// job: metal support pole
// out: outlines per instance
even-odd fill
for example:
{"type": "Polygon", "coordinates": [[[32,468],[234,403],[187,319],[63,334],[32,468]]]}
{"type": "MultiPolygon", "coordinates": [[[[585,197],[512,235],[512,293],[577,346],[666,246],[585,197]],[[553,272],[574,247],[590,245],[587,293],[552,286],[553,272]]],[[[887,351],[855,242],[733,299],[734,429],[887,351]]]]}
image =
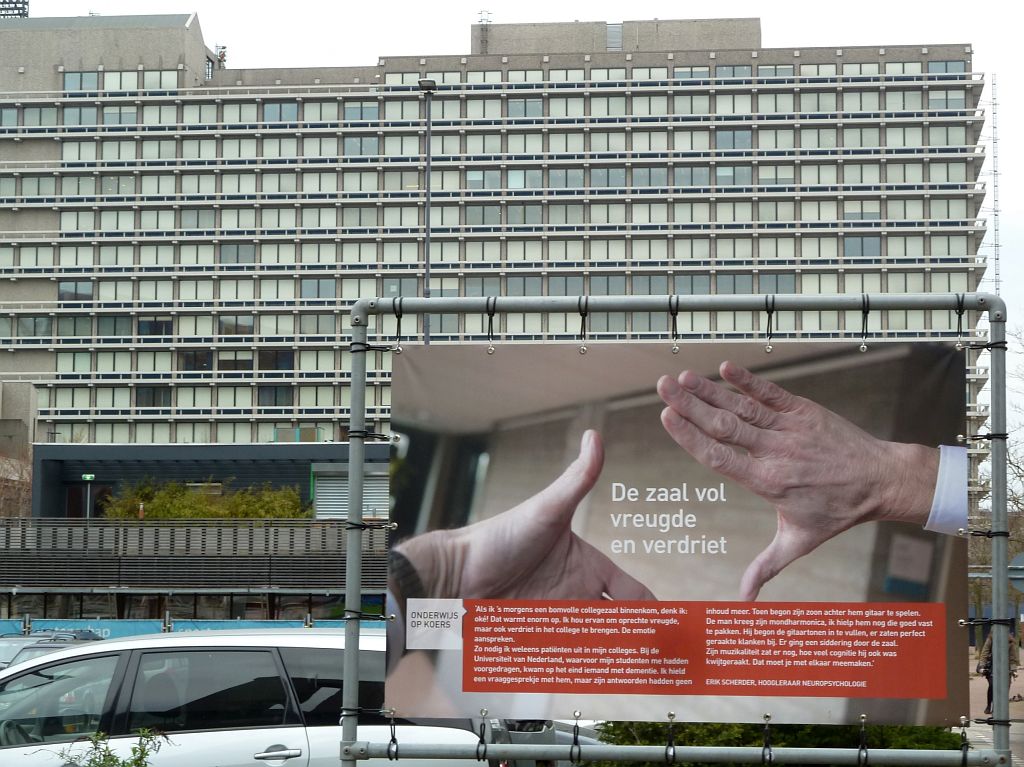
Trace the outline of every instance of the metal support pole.
{"type": "MultiPolygon", "coordinates": [[[[1008,530],[1007,501],[1007,442],[1005,437],[994,436],[991,441],[992,487],[992,510],[991,531],[1002,534],[992,537],[992,618],[1007,620],[1011,618],[1008,596],[1008,539],[1005,534],[1008,530]]],[[[1010,628],[1006,623],[997,622],[992,624],[993,740],[995,749],[1009,760],[1009,656],[1008,639],[1010,628]]],[[[1003,307],[989,313],[991,353],[991,415],[990,430],[993,435],[1004,435],[1007,429],[1006,406],[1006,355],[1005,342],[1006,313],[1003,307]]]]}
{"type": "MultiPolygon", "coordinates": [[[[968,765],[1000,765],[997,754],[990,750],[970,750],[965,755],[959,750],[870,749],[867,754],[856,748],[803,748],[779,747],[771,749],[770,760],[766,759],[763,747],[720,747],[674,746],[674,755],[670,762],[665,746],[582,745],[578,756],[573,755],[569,745],[486,744],[486,758],[490,761],[511,763],[516,760],[567,762],[575,756],[577,762],[608,761],[676,764],[737,762],[751,764],[914,765],[934,767],[968,765]]],[[[401,759],[446,759],[479,760],[477,744],[460,744],[398,743],[401,759]]],[[[357,759],[382,759],[391,757],[388,743],[356,742],[346,749],[357,759]]]]}
{"type": "MultiPolygon", "coordinates": [[[[352,316],[352,372],[351,405],[348,464],[349,468],[349,521],[353,524],[346,532],[345,617],[345,649],[343,667],[342,714],[341,718],[343,743],[354,742],[357,736],[359,697],[359,658],[360,616],[362,611],[361,564],[362,530],[358,527],[362,522],[364,469],[365,465],[366,413],[365,401],[367,360],[368,321],[366,313],[358,314],[354,310],[352,316]]],[[[355,767],[354,759],[342,757],[342,767],[355,767]]]]}
{"type": "MultiPolygon", "coordinates": [[[[428,87],[424,90],[425,98],[425,163],[424,184],[425,188],[424,211],[424,272],[423,297],[429,299],[431,295],[430,271],[431,259],[431,218],[432,184],[431,174],[432,168],[432,103],[433,89],[428,87]]],[[[430,345],[430,317],[428,313],[423,314],[423,325],[424,345],[430,345]]]]}

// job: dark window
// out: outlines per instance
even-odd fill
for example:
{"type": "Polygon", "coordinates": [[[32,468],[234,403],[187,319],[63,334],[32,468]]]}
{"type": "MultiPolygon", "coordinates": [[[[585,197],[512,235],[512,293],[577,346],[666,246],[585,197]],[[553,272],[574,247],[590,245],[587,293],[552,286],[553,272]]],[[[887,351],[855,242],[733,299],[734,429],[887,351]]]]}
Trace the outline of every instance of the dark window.
{"type": "MultiPolygon", "coordinates": [[[[341,704],[343,650],[281,648],[281,652],[286,670],[295,690],[306,727],[337,726],[341,704]]],[[[360,675],[359,694],[360,708],[369,711],[383,708],[384,685],[382,680],[384,675],[384,653],[364,653],[360,659],[360,675]]]]}
{"type": "Polygon", "coordinates": [[[212,369],[212,353],[208,350],[188,350],[178,352],[178,369],[184,371],[203,371],[212,369]]]}
{"type": "Polygon", "coordinates": [[[101,336],[118,337],[116,336],[129,337],[132,335],[132,321],[130,316],[124,315],[107,315],[97,317],[97,335],[101,336]]]}
{"type": "Polygon", "coordinates": [[[767,273],[762,273],[759,277],[759,292],[767,294],[785,293],[789,294],[796,293],[796,278],[795,274],[781,273],[775,274],[767,273]]]}
{"type": "Polygon", "coordinates": [[[88,107],[65,107],[63,110],[63,121],[65,125],[94,125],[98,124],[98,109],[94,106],[88,107]]]}
{"type": "Polygon", "coordinates": [[[269,651],[220,650],[216,651],[189,651],[144,653],[141,659],[134,682],[129,710],[128,731],[145,727],[168,733],[191,730],[206,730],[297,725],[300,721],[291,704],[273,656],[269,651]]]}
{"type": "Polygon", "coordinates": [[[254,333],[254,317],[250,313],[249,315],[223,315],[218,317],[218,333],[222,335],[249,335],[254,333]]]}
{"type": "Polygon", "coordinates": [[[749,294],[753,292],[753,275],[749,274],[718,274],[716,280],[716,293],[721,294],[749,294]]]}
{"type": "MultiPolygon", "coordinates": [[[[49,666],[44,669],[19,675],[0,684],[0,709],[3,713],[4,725],[10,731],[29,732],[33,741],[45,742],[74,741],[97,732],[109,686],[114,678],[119,656],[109,655],[102,657],[92,657],[49,666]]],[[[19,746],[21,742],[15,741],[12,745],[19,746]]]]}
{"type": "Polygon", "coordinates": [[[17,321],[18,335],[22,337],[33,336],[50,336],[52,333],[52,319],[49,317],[20,316],[17,321]]]}
{"type": "Polygon", "coordinates": [[[294,370],[294,352],[290,350],[260,350],[258,353],[258,368],[261,370],[294,370]]]}
{"type": "Polygon", "coordinates": [[[232,263],[255,263],[256,259],[256,245],[253,243],[244,243],[240,244],[225,244],[220,247],[220,262],[225,264],[232,263]]]}
{"type": "Polygon", "coordinates": [[[140,316],[138,319],[138,334],[141,336],[165,336],[173,334],[173,320],[171,317],[149,316],[140,316]]]}
{"type": "Polygon", "coordinates": [[[222,371],[237,370],[253,370],[253,355],[251,351],[223,351],[218,353],[218,369],[222,371]]]}
{"type": "Polygon", "coordinates": [[[85,316],[61,316],[58,320],[58,336],[85,337],[91,336],[92,330],[92,326],[91,317],[85,316]]]}
{"type": "Polygon", "coordinates": [[[876,236],[866,236],[862,237],[852,236],[843,237],[843,246],[844,256],[853,257],[879,257],[881,254],[881,238],[876,236]]]}
{"type": "Polygon", "coordinates": [[[62,281],[58,282],[58,299],[61,301],[82,301],[91,300],[93,296],[93,282],[86,280],[82,281],[62,281]]]}
{"type": "Polygon", "coordinates": [[[136,407],[169,407],[171,403],[171,389],[167,387],[140,386],[135,388],[136,396],[136,407]]]}
{"type": "Polygon", "coordinates": [[[258,396],[258,405],[263,406],[288,406],[292,405],[293,399],[293,388],[290,386],[257,386],[258,396]]]}
{"type": "Polygon", "coordinates": [[[332,278],[307,278],[300,280],[300,297],[305,299],[316,298],[334,298],[336,294],[335,289],[335,280],[332,278]]]}

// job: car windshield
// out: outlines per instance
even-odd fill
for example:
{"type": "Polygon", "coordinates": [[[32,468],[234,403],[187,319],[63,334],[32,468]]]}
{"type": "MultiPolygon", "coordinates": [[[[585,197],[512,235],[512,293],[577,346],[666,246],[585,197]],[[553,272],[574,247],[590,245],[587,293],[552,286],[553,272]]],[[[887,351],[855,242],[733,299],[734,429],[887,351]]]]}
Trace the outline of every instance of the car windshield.
{"type": "Polygon", "coordinates": [[[23,646],[12,658],[9,665],[12,666],[23,662],[58,650],[67,648],[72,643],[55,643],[51,644],[38,644],[23,646]]]}
{"type": "Polygon", "coordinates": [[[0,663],[8,663],[27,644],[37,641],[36,639],[25,637],[5,637],[0,639],[0,663]]]}

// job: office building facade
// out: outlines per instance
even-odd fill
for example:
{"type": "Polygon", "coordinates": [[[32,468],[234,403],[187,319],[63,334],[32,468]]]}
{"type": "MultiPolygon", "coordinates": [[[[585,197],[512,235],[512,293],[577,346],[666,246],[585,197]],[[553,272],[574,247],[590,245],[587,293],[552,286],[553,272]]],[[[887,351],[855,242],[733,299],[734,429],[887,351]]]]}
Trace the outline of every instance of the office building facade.
{"type": "MultiPolygon", "coordinates": [[[[357,297],[423,294],[426,257],[433,296],[761,293],[949,293],[975,290],[983,275],[981,96],[984,80],[972,70],[969,44],[782,49],[762,47],[757,19],[474,26],[469,55],[388,57],[366,67],[235,70],[206,46],[196,16],[0,19],[0,372],[0,381],[34,385],[37,409],[31,440],[100,443],[261,443],[300,433],[311,439],[345,440],[349,403],[347,308],[357,297]],[[428,99],[432,189],[424,191],[428,99]],[[430,206],[430,253],[424,253],[425,211],[430,206]]],[[[871,313],[869,331],[883,338],[956,337],[955,312],[892,311],[871,313]]],[[[748,311],[679,316],[679,336],[714,341],[761,336],[766,317],[748,311]]],[[[775,338],[827,338],[861,331],[862,316],[810,311],[775,316],[775,338]]],[[[590,317],[589,339],[667,339],[668,311],[590,317]]],[[[578,315],[495,317],[495,336],[504,339],[571,339],[580,332],[578,315]]],[[[375,350],[369,356],[369,419],[372,430],[387,431],[391,355],[375,350]]],[[[486,340],[487,317],[437,316],[431,322],[432,343],[486,340]]],[[[408,317],[399,328],[407,343],[420,338],[419,318],[408,317]]],[[[377,330],[391,340],[400,331],[395,317],[385,317],[377,330]]]]}

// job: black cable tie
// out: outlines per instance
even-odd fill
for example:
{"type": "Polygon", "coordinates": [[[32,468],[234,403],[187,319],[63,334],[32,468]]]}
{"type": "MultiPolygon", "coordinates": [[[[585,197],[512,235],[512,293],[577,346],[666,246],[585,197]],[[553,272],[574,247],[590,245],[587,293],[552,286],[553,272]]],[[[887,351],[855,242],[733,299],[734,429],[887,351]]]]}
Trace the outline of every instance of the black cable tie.
{"type": "Polygon", "coordinates": [[[486,298],[486,308],[488,319],[487,333],[488,343],[487,354],[493,354],[495,350],[493,343],[493,322],[496,309],[497,300],[496,296],[486,298]]]}
{"type": "Polygon", "coordinates": [[[861,724],[860,729],[859,746],[857,756],[857,763],[858,767],[867,767],[869,760],[868,755],[866,726],[867,716],[861,713],[860,718],[861,724]]]}
{"type": "Polygon", "coordinates": [[[386,615],[352,610],[345,610],[342,620],[347,621],[354,620],[383,621],[388,619],[386,615]]]}
{"type": "Polygon", "coordinates": [[[672,350],[672,354],[678,354],[679,350],[678,339],[678,328],[679,295],[671,295],[669,298],[669,311],[671,319],[671,331],[673,343],[672,350]]]}
{"type": "Polygon", "coordinates": [[[393,710],[392,712],[390,726],[390,739],[387,746],[387,757],[389,760],[398,760],[399,756],[399,747],[393,710]]]}
{"type": "Polygon", "coordinates": [[[350,430],[348,433],[349,438],[354,437],[365,440],[373,440],[390,442],[390,436],[386,434],[378,433],[366,430],[350,430]]]}
{"type": "Polygon", "coordinates": [[[864,293],[862,296],[862,342],[859,348],[860,352],[866,352],[868,347],[866,342],[868,335],[868,321],[870,309],[870,299],[868,294],[864,293]]]}
{"type": "Polygon", "coordinates": [[[773,348],[771,343],[773,332],[773,318],[775,310],[775,295],[765,295],[765,310],[767,314],[766,333],[766,339],[765,352],[770,353],[773,348]]]}
{"type": "Polygon", "coordinates": [[[968,344],[968,348],[975,350],[991,350],[993,349],[1008,350],[1008,345],[1006,340],[1001,341],[984,343],[977,342],[968,344]]]}
{"type": "Polygon", "coordinates": [[[476,748],[476,761],[486,761],[487,747],[487,743],[484,736],[485,730],[485,723],[481,721],[479,728],[479,739],[476,748]]]}
{"type": "Polygon", "coordinates": [[[351,716],[358,716],[363,714],[384,715],[391,713],[390,709],[360,707],[350,708],[346,708],[342,707],[340,715],[340,719],[351,716]]]}
{"type": "Polygon", "coordinates": [[[587,324],[589,296],[580,296],[578,300],[578,309],[581,319],[580,339],[581,343],[579,350],[579,354],[586,354],[587,350],[586,344],[587,334],[587,324]]]}
{"type": "Polygon", "coordinates": [[[350,353],[365,353],[371,351],[392,351],[392,347],[388,346],[372,345],[364,342],[356,341],[350,342],[349,349],[350,353]]]}
{"type": "Polygon", "coordinates": [[[396,318],[396,344],[392,351],[400,355],[403,351],[401,344],[401,326],[403,314],[402,308],[403,296],[398,296],[393,303],[394,314],[396,318]]]}
{"type": "Polygon", "coordinates": [[[992,717],[984,719],[975,719],[973,723],[994,726],[1010,726],[1012,722],[1008,718],[1007,720],[991,718],[992,717]]]}
{"type": "Polygon", "coordinates": [[[997,440],[996,439],[1004,440],[1008,439],[1008,433],[1004,432],[999,433],[992,432],[988,433],[971,435],[959,435],[959,441],[963,442],[970,441],[997,440]]]}
{"type": "Polygon", "coordinates": [[[978,530],[972,530],[967,533],[972,537],[984,537],[990,539],[998,537],[1010,538],[1010,534],[1009,531],[978,530]]]}
{"type": "Polygon", "coordinates": [[[397,528],[397,524],[389,521],[358,522],[346,521],[343,528],[345,531],[358,530],[364,531],[377,529],[388,530],[392,530],[397,528]]]}
{"type": "Polygon", "coordinates": [[[1012,628],[1015,624],[1015,618],[976,618],[974,619],[962,619],[957,622],[962,627],[992,625],[1004,625],[1012,628]]]}
{"type": "Polygon", "coordinates": [[[577,765],[582,761],[582,750],[579,741],[579,722],[577,718],[573,728],[573,741],[569,751],[569,760],[572,764],[577,765]]]}
{"type": "Polygon", "coordinates": [[[954,347],[958,350],[964,349],[963,336],[963,319],[965,311],[964,305],[965,299],[965,294],[959,292],[956,296],[957,330],[957,340],[954,347]]]}

